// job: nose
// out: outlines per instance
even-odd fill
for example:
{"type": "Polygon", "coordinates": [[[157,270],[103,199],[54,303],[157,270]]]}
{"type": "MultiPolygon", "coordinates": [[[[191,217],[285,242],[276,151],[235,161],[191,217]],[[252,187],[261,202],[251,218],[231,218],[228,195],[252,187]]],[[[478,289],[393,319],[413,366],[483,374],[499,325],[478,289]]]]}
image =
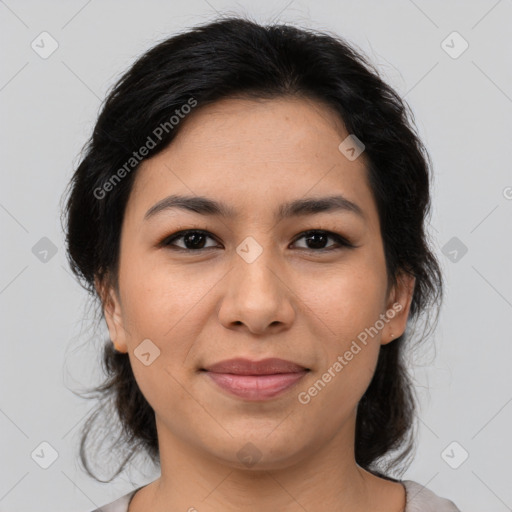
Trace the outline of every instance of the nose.
{"type": "Polygon", "coordinates": [[[274,334],[290,328],[295,317],[294,295],[283,269],[277,262],[276,257],[270,249],[264,249],[256,259],[246,258],[243,252],[234,254],[232,268],[224,282],[224,288],[218,312],[218,319],[225,328],[245,330],[255,335],[274,334]]]}

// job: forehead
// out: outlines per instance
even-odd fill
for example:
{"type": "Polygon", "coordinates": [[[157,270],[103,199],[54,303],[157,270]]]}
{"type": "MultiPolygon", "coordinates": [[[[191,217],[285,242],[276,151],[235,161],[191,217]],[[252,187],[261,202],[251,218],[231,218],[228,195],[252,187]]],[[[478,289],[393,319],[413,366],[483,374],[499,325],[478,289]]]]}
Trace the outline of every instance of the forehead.
{"type": "Polygon", "coordinates": [[[185,120],[180,132],[172,144],[175,153],[186,153],[193,148],[200,148],[205,152],[217,154],[224,148],[229,148],[229,153],[223,155],[226,160],[242,158],[247,151],[251,151],[259,162],[268,162],[271,156],[279,160],[299,160],[303,153],[312,150],[321,159],[321,153],[330,147],[331,140],[322,141],[327,136],[337,139],[348,134],[341,119],[334,111],[323,104],[309,99],[291,97],[271,99],[225,99],[197,110],[185,120]]]}
{"type": "Polygon", "coordinates": [[[273,212],[276,208],[268,209],[270,203],[279,204],[303,197],[334,195],[338,193],[359,204],[370,217],[376,213],[368,184],[364,152],[357,160],[349,161],[338,149],[339,144],[349,135],[340,117],[328,107],[316,101],[294,98],[281,98],[268,100],[228,99],[197,109],[183,121],[177,136],[168,147],[154,157],[143,162],[137,171],[129,207],[137,210],[137,217],[141,218],[158,201],[172,194],[198,195],[213,198],[229,205],[243,216],[261,215],[263,209],[273,212]]]}

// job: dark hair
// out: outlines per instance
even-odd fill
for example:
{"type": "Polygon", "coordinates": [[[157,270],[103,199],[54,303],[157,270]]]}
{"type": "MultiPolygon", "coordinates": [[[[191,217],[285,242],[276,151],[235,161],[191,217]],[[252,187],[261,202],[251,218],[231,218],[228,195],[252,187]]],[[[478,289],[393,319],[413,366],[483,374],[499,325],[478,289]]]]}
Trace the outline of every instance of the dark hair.
{"type": "MultiPolygon", "coordinates": [[[[183,123],[172,124],[171,117],[187,111],[182,106],[196,102],[196,110],[221,99],[235,97],[269,99],[283,97],[299,97],[323,102],[341,117],[348,131],[364,143],[369,183],[378,209],[389,283],[394,285],[402,272],[415,276],[416,280],[406,332],[391,343],[381,346],[375,374],[358,406],[355,445],[355,461],[365,469],[386,478],[385,472],[399,468],[413,451],[416,399],[404,356],[404,347],[410,335],[410,320],[430,313],[443,297],[443,279],[439,263],[429,248],[424,224],[431,211],[429,187],[431,160],[416,131],[409,106],[380,77],[379,73],[364,56],[338,36],[284,25],[262,26],[247,19],[227,17],[167,39],[143,54],[113,88],[105,101],[84,155],[69,185],[71,190],[65,208],[68,258],[74,273],[101,307],[101,299],[95,287],[95,278],[118,289],[117,279],[121,228],[125,208],[140,161],[155,155],[173,140],[183,123]],[[133,162],[134,151],[149,145],[150,138],[155,146],[145,158],[133,162]],[[117,169],[116,183],[111,182],[117,169]]],[[[136,383],[127,354],[116,352],[110,342],[106,342],[102,358],[107,380],[93,390],[99,403],[81,431],[80,459],[88,473],[98,480],[88,466],[86,445],[98,416],[109,417],[115,410],[122,426],[118,438],[110,447],[116,455],[124,450],[126,456],[110,480],[118,476],[139,448],[156,463],[160,461],[154,413],[136,383]]]]}

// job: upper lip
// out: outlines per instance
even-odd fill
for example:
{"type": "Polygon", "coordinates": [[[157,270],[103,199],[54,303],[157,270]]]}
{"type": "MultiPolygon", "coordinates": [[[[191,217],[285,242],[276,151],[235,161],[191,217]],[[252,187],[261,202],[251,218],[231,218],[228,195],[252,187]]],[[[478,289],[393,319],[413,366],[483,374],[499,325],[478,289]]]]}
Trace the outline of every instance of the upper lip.
{"type": "Polygon", "coordinates": [[[296,363],[278,358],[269,358],[258,361],[255,361],[243,358],[236,358],[225,360],[203,368],[207,371],[217,373],[225,373],[243,375],[268,375],[286,373],[294,373],[306,371],[308,369],[296,363]]]}

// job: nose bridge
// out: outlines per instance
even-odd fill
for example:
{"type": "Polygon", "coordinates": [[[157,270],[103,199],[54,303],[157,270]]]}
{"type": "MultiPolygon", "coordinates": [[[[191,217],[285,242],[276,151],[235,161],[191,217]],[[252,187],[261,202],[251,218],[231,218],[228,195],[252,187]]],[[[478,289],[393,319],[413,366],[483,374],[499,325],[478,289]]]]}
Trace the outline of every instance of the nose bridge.
{"type": "Polygon", "coordinates": [[[240,288],[244,286],[251,288],[252,293],[257,293],[274,294],[279,293],[278,277],[276,275],[278,264],[276,256],[277,251],[272,242],[272,237],[267,234],[260,233],[253,236],[248,236],[236,247],[236,255],[234,255],[234,274],[232,278],[236,287],[240,288]]]}

